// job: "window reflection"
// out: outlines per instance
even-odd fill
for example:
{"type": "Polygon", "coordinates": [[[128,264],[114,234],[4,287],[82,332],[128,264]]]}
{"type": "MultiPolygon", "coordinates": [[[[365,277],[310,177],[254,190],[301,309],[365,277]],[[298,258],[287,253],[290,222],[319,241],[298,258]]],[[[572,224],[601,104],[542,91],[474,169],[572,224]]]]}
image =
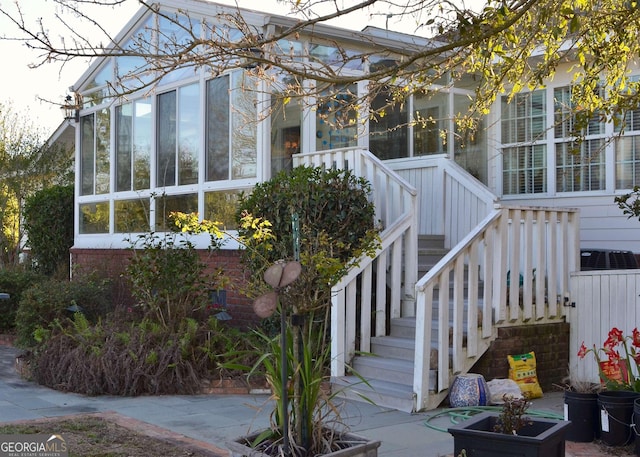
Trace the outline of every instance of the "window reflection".
{"type": "Polygon", "coordinates": [[[109,233],[109,211],[110,207],[108,202],[98,202],[100,203],[79,204],[79,232],[82,234],[90,234],[109,233]]]}
{"type": "Polygon", "coordinates": [[[196,194],[188,194],[184,195],[166,195],[155,199],[155,231],[170,231],[172,223],[169,216],[173,212],[178,212],[190,213],[198,211],[198,203],[196,194]]]}
{"type": "Polygon", "coordinates": [[[150,204],[148,199],[136,199],[134,200],[115,201],[114,206],[114,221],[116,233],[125,233],[146,232],[150,230],[149,209],[150,204]]]}

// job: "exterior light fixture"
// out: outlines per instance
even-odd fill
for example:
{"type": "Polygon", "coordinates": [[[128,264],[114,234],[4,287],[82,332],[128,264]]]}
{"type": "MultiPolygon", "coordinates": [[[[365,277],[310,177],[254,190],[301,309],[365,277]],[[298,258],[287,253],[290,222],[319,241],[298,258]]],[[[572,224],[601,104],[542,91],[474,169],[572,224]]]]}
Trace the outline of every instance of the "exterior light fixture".
{"type": "Polygon", "coordinates": [[[75,102],[74,99],[71,95],[66,95],[64,103],[60,106],[63,111],[65,120],[72,120],[79,123],[80,115],[80,105],[79,100],[77,95],[75,102]]]}

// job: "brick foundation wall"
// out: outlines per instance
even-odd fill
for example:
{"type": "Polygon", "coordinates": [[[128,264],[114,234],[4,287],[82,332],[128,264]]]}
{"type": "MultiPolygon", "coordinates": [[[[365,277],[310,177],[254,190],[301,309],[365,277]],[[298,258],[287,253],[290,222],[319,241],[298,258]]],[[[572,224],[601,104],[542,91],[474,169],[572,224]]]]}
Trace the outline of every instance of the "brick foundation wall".
{"type": "Polygon", "coordinates": [[[563,379],[567,377],[569,366],[569,323],[564,323],[498,328],[498,338],[492,342],[489,349],[472,368],[470,372],[482,374],[487,381],[497,378],[508,378],[509,365],[507,356],[534,351],[537,365],[537,377],[543,391],[559,390],[553,385],[563,385],[563,379]]]}
{"type": "MultiPolygon", "coordinates": [[[[99,277],[111,279],[113,286],[112,292],[116,306],[131,306],[135,302],[130,293],[125,271],[127,263],[132,253],[127,249],[71,249],[72,271],[76,273],[96,273],[99,277]]],[[[221,268],[231,280],[232,287],[227,290],[227,309],[232,318],[229,324],[240,328],[251,327],[258,323],[260,319],[254,313],[251,300],[243,295],[239,291],[244,283],[247,274],[240,262],[239,252],[234,250],[220,250],[213,252],[203,250],[199,251],[201,259],[209,266],[209,273],[221,268]]]]}

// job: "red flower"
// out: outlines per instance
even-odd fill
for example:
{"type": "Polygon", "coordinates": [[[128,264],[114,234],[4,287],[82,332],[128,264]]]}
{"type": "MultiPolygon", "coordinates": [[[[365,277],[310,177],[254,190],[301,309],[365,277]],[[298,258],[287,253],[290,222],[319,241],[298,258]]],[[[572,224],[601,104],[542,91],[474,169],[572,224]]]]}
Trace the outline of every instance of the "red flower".
{"type": "Polygon", "coordinates": [[[613,327],[610,331],[608,335],[608,339],[612,340],[615,344],[622,342],[624,338],[623,333],[619,328],[613,327]]]}
{"type": "Polygon", "coordinates": [[[621,357],[619,352],[617,351],[612,351],[608,353],[609,359],[612,362],[617,365],[619,365],[621,357]]]}
{"type": "Polygon", "coordinates": [[[607,338],[602,347],[596,348],[595,344],[592,349],[588,349],[583,341],[578,352],[579,359],[583,359],[588,352],[593,352],[598,368],[601,381],[606,387],[630,389],[635,391],[640,392],[640,331],[636,327],[630,335],[625,336],[621,330],[615,327],[609,331],[607,338]],[[602,353],[606,356],[604,359],[599,358],[602,353]]]}
{"type": "Polygon", "coordinates": [[[578,354],[577,354],[580,359],[583,359],[586,355],[588,351],[588,350],[583,341],[579,349],[578,354]]]}

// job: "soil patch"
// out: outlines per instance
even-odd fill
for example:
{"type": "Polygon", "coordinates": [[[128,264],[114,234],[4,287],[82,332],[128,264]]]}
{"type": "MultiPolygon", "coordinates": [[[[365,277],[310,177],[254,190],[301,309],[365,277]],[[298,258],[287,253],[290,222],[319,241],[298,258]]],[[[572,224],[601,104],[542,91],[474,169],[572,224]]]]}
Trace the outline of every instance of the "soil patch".
{"type": "Polygon", "coordinates": [[[217,447],[209,443],[201,442],[177,433],[111,412],[86,414],[0,424],[0,434],[60,434],[66,442],[70,457],[147,457],[152,456],[175,457],[228,457],[229,451],[217,447]]]}

